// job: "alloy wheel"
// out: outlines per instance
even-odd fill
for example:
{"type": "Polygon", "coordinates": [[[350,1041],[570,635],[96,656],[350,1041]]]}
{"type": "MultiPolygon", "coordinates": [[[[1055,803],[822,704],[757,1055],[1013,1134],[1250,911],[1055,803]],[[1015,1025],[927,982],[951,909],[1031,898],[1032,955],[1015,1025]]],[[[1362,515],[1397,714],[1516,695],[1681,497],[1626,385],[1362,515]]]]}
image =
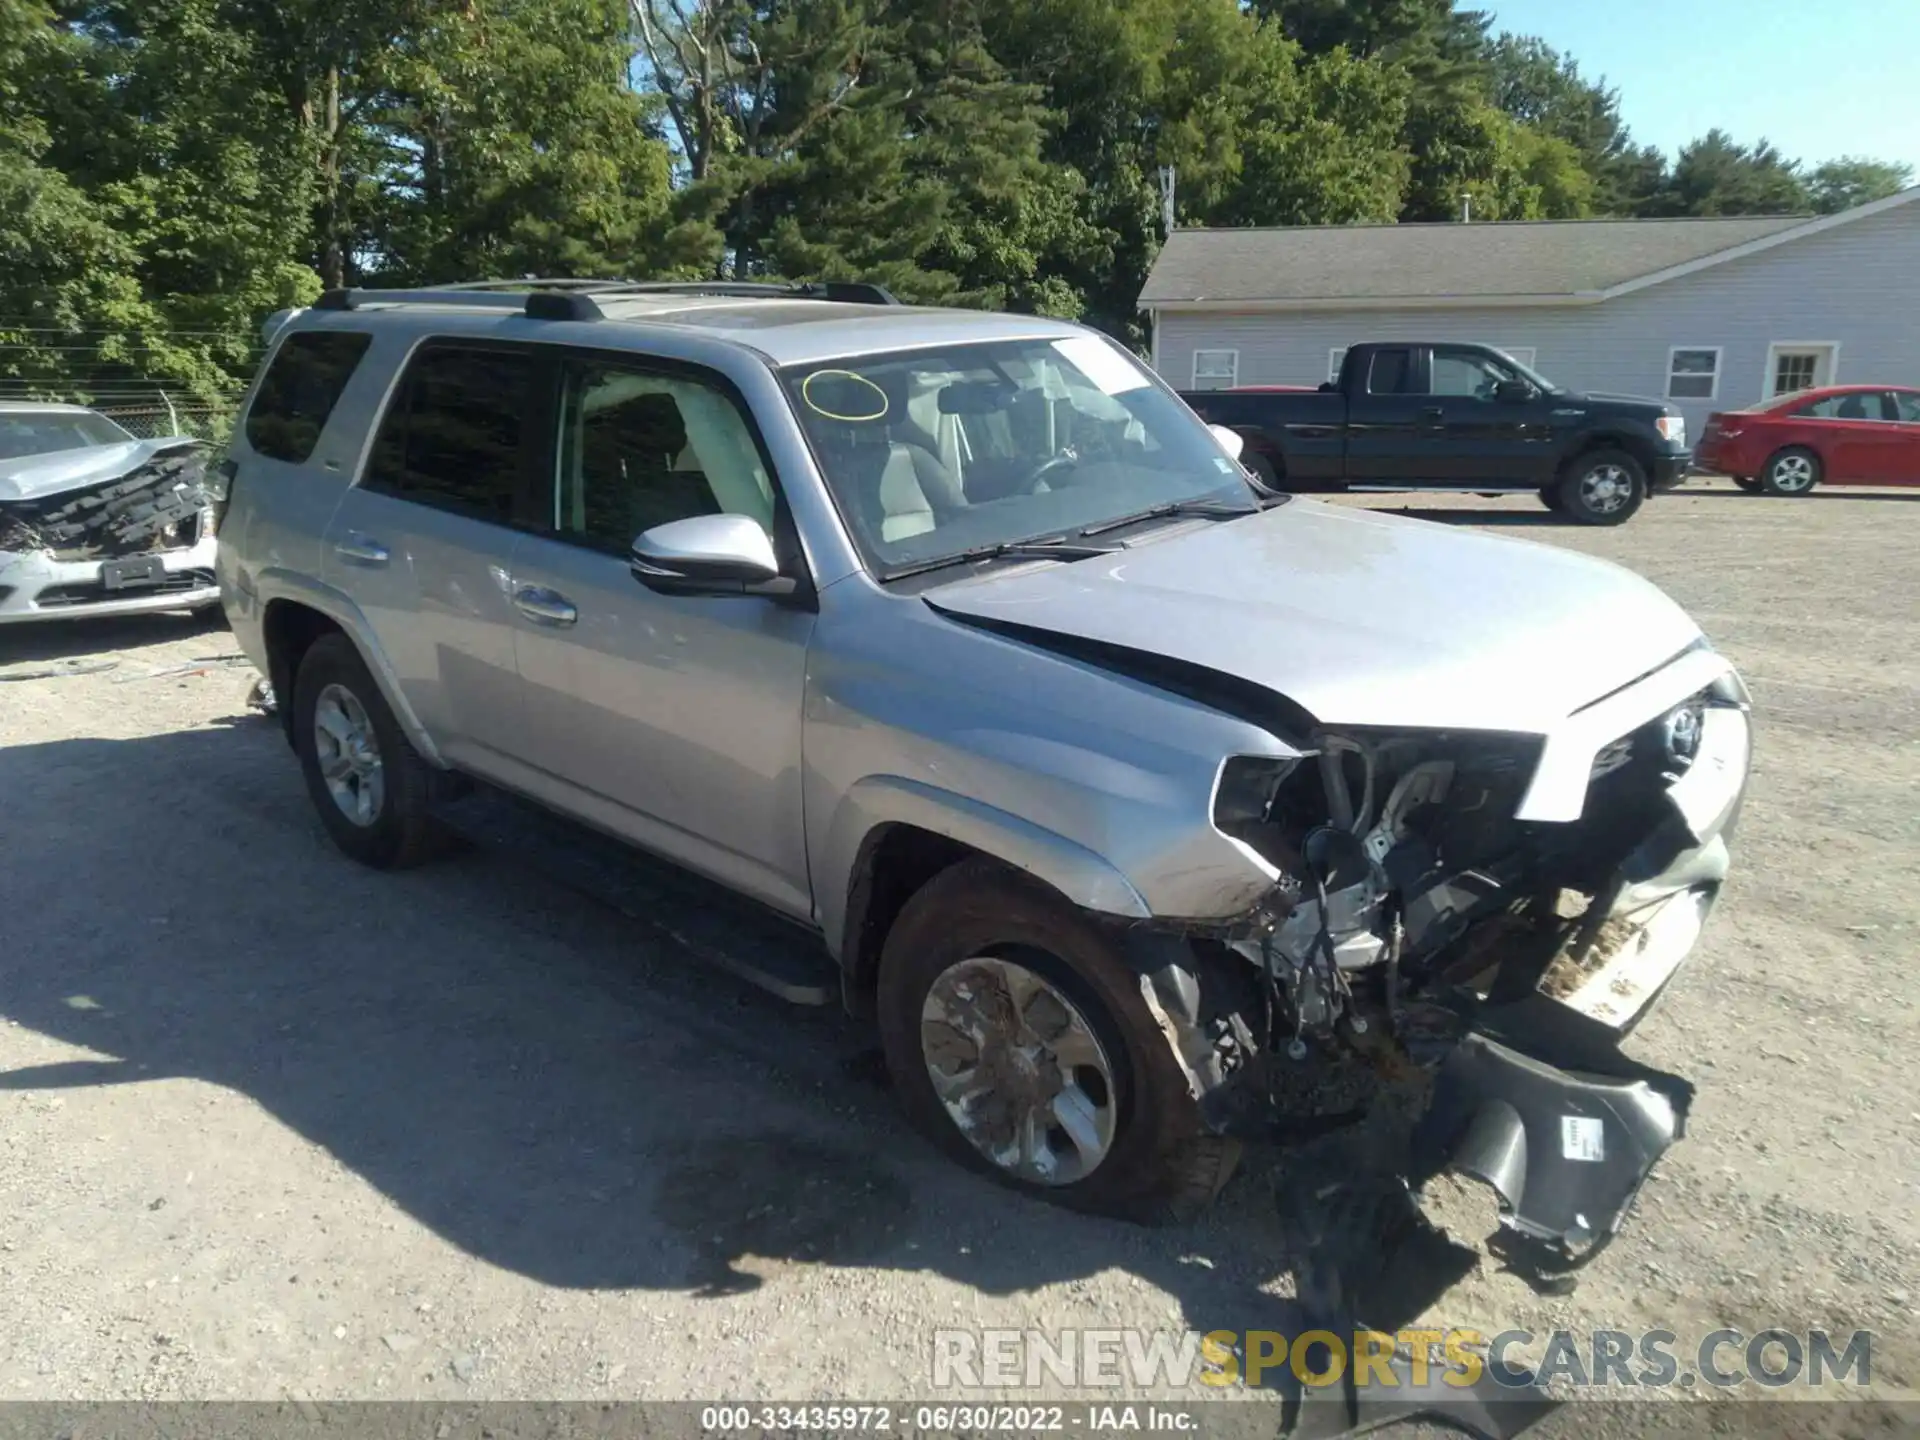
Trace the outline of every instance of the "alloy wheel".
{"type": "Polygon", "coordinates": [[[1603,463],[1593,467],[1582,476],[1580,483],[1580,493],[1584,505],[1591,513],[1603,515],[1615,513],[1628,504],[1632,497],[1634,488],[1633,479],[1623,467],[1612,463],[1603,463]]]}
{"type": "Polygon", "coordinates": [[[330,796],[343,815],[355,825],[366,829],[379,821],[385,797],[384,770],[376,733],[364,705],[350,689],[337,683],[324,686],[315,703],[313,741],[320,772],[330,796]]]}
{"type": "Polygon", "coordinates": [[[937,977],[923,1001],[921,1020],[922,1054],[933,1089],[955,1125],[980,1154],[1015,1178],[1047,1186],[1070,1185],[1093,1173],[1112,1148],[1117,1122],[1117,1100],[1112,1063],[1082,1009],[1053,983],[1016,960],[978,955],[950,966],[937,977]]]}

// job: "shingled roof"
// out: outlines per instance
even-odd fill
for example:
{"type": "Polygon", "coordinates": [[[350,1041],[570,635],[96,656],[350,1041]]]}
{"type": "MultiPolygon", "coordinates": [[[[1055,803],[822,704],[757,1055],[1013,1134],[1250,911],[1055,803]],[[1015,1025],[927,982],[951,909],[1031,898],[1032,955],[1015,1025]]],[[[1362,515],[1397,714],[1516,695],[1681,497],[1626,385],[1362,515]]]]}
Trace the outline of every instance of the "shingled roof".
{"type": "Polygon", "coordinates": [[[1164,245],[1141,294],[1140,305],[1369,301],[1443,301],[1592,298],[1610,288],[1819,222],[1802,216],[1371,225],[1354,226],[1175,230],[1164,245]]]}

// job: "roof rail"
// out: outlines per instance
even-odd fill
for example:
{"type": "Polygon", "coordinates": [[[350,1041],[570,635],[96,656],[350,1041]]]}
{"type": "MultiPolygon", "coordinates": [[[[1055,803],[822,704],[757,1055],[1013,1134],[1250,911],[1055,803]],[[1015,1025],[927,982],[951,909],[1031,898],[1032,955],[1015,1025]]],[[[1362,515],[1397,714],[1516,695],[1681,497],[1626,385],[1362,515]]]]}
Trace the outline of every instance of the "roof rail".
{"type": "Polygon", "coordinates": [[[743,298],[817,300],[841,303],[895,305],[901,303],[888,290],[874,283],[837,281],[796,283],[709,281],[642,282],[608,279],[532,279],[483,281],[407,289],[336,288],[326,291],[311,308],[324,311],[354,311],[366,305],[452,305],[523,313],[534,319],[588,321],[605,318],[594,298],[677,294],[743,298]]]}

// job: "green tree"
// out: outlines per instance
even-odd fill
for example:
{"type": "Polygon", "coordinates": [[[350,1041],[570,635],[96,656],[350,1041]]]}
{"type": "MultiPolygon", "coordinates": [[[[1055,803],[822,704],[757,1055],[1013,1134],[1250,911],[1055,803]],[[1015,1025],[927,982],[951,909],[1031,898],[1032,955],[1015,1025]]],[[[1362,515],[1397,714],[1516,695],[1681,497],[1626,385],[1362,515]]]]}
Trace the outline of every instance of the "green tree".
{"type": "Polygon", "coordinates": [[[465,11],[438,15],[415,34],[413,43],[386,67],[387,94],[366,115],[369,139],[381,146],[367,245],[381,279],[407,283],[525,275],[619,275],[643,269],[667,210],[670,155],[655,131],[649,103],[625,84],[631,56],[625,0],[476,0],[465,11]]]}
{"type": "Polygon", "coordinates": [[[1763,139],[1750,147],[1739,145],[1724,131],[1715,129],[1682,149],[1664,186],[1643,206],[1643,214],[1696,216],[1790,214],[1808,211],[1812,202],[1798,165],[1763,139]]]}
{"type": "Polygon", "coordinates": [[[1913,180],[1913,168],[1908,164],[1873,160],[1865,157],[1847,156],[1818,165],[1807,177],[1807,187],[1815,210],[1822,214],[1831,214],[1892,195],[1909,186],[1913,180]]]}

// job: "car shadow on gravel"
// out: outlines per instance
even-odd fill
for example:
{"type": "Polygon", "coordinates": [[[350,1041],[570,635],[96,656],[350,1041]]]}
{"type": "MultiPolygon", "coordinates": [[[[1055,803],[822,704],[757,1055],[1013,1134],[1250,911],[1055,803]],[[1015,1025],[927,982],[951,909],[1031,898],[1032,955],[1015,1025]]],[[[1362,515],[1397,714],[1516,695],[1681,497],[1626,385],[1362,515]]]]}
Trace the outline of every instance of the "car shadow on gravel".
{"type": "Polygon", "coordinates": [[[85,656],[96,657],[117,651],[177,640],[224,634],[228,629],[224,614],[217,606],[195,612],[162,612],[149,615],[67,619],[0,626],[0,671],[21,662],[55,660],[85,656]]]}
{"type": "MultiPolygon", "coordinates": [[[[495,855],[470,852],[406,875],[369,872],[337,854],[312,814],[277,724],[237,716],[214,727],[121,741],[81,738],[0,748],[0,784],[11,832],[34,837],[0,876],[6,964],[0,968],[0,1015],[87,1053],[0,1073],[0,1091],[50,1091],[187,1079],[241,1093],[355,1172],[411,1217],[478,1259],[553,1286],[602,1290],[648,1287],[724,1298],[776,1282],[800,1266],[929,1271],[997,1296],[1121,1271],[1176,1298],[1182,1328],[1300,1330],[1302,1315],[1286,1298],[1287,1238],[1260,1177],[1236,1181],[1211,1215],[1186,1229],[1154,1230],[1072,1215],[955,1168],[909,1131],[873,1070],[870,1033],[833,1011],[792,1008],[645,936],[621,917],[495,855]]],[[[203,1133],[178,1135],[188,1154],[217,1144],[203,1133]]],[[[216,1173],[236,1160],[207,1152],[203,1169],[216,1173]]],[[[330,1225],[379,1224],[349,1213],[330,1225]]]]}

